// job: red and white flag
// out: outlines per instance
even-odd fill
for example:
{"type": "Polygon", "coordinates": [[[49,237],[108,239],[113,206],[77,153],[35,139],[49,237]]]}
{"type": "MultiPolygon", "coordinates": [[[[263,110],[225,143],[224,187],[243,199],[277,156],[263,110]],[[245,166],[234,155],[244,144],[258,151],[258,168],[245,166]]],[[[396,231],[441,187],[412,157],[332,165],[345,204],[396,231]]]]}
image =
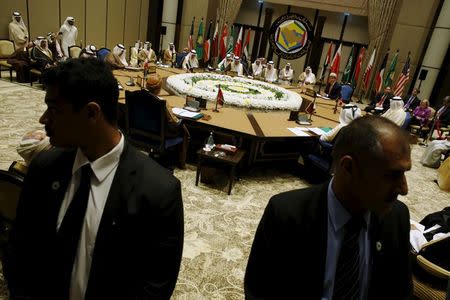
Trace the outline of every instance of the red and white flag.
{"type": "Polygon", "coordinates": [[[216,103],[219,105],[223,106],[224,102],[223,92],[222,91],[220,85],[219,86],[219,87],[216,99],[216,103]]]}
{"type": "Polygon", "coordinates": [[[405,85],[409,81],[410,71],[410,53],[409,51],[407,58],[407,59],[402,70],[401,74],[400,74],[396,85],[394,91],[395,96],[399,96],[401,97],[403,93],[405,85]]]}
{"type": "Polygon", "coordinates": [[[333,59],[330,70],[330,73],[335,73],[338,77],[339,75],[339,71],[340,63],[342,55],[342,43],[341,43],[333,59]]]}
{"type": "Polygon", "coordinates": [[[242,26],[239,32],[238,36],[234,49],[234,54],[237,56],[241,56],[242,46],[242,42],[243,28],[242,26]]]}
{"type": "Polygon", "coordinates": [[[226,57],[227,47],[227,36],[228,34],[227,23],[225,23],[223,29],[221,36],[220,43],[220,59],[222,59],[226,57]]]}
{"type": "Polygon", "coordinates": [[[364,87],[367,92],[368,86],[370,81],[371,73],[373,66],[376,52],[376,48],[375,47],[368,63],[363,77],[364,83],[364,87]]]}
{"type": "Polygon", "coordinates": [[[250,35],[251,31],[249,28],[247,31],[246,37],[244,41],[243,47],[243,51],[245,58],[245,59],[249,59],[248,47],[250,42],[250,35]]]}
{"type": "Polygon", "coordinates": [[[384,72],[386,68],[388,56],[389,54],[389,49],[388,51],[385,55],[381,65],[379,71],[376,76],[375,80],[375,84],[374,88],[376,93],[380,93],[383,85],[383,82],[384,72]]]}
{"type": "Polygon", "coordinates": [[[362,63],[364,56],[365,52],[365,48],[364,47],[360,49],[357,61],[355,67],[354,73],[352,77],[352,84],[354,88],[357,84],[359,78],[360,70],[361,72],[362,63]]]}
{"type": "Polygon", "coordinates": [[[218,21],[217,21],[215,26],[215,30],[213,36],[211,48],[211,52],[210,57],[213,58],[217,57],[218,55],[218,38],[219,40],[218,33],[218,21]]]}

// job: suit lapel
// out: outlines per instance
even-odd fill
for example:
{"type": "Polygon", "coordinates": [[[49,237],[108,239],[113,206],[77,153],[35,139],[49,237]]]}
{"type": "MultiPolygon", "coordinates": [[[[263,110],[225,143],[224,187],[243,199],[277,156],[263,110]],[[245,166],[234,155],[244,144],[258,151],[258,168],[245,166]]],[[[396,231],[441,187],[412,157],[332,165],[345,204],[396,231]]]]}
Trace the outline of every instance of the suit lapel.
{"type": "Polygon", "coordinates": [[[125,141],[124,149],[120,159],[119,164],[109,191],[106,203],[99,226],[96,239],[92,260],[90,273],[86,295],[92,286],[96,286],[96,282],[100,277],[95,275],[102,269],[104,268],[101,262],[108,250],[111,234],[116,226],[119,226],[118,221],[123,213],[127,211],[126,203],[126,199],[129,198],[134,189],[135,185],[137,166],[134,159],[136,155],[134,149],[129,147],[127,142],[125,141]]]}
{"type": "Polygon", "coordinates": [[[56,168],[51,173],[49,177],[49,181],[47,183],[48,187],[47,187],[49,203],[49,208],[50,213],[49,220],[49,227],[50,232],[56,233],[58,216],[60,208],[64,198],[69,183],[71,179],[72,173],[72,168],[76,152],[75,150],[71,150],[62,154],[61,158],[59,162],[55,164],[56,168]]]}
{"type": "Polygon", "coordinates": [[[369,269],[369,273],[368,284],[369,282],[368,291],[368,298],[371,298],[372,291],[377,289],[376,283],[379,282],[377,267],[378,267],[380,259],[382,256],[384,251],[383,247],[383,243],[381,235],[381,221],[379,217],[372,213],[370,218],[369,231],[370,253],[369,251],[370,258],[369,269]]]}

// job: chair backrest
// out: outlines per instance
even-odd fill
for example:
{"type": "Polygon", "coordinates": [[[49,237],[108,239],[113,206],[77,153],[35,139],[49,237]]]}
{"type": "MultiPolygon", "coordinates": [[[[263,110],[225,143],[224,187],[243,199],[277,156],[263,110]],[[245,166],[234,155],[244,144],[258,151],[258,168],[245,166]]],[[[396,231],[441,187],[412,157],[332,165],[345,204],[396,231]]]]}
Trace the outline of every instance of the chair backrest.
{"type": "Polygon", "coordinates": [[[79,46],[73,45],[74,46],[70,46],[68,47],[69,53],[69,57],[72,58],[79,58],[80,54],[82,50],[79,46]]]}
{"type": "Polygon", "coordinates": [[[126,131],[131,141],[137,142],[142,144],[146,144],[151,147],[157,146],[160,150],[164,150],[165,136],[165,132],[167,124],[166,105],[166,101],[158,99],[156,96],[145,90],[140,90],[131,92],[126,90],[125,95],[125,101],[127,110],[126,115],[126,131]]]}
{"type": "Polygon", "coordinates": [[[97,58],[102,61],[104,61],[106,57],[111,51],[110,49],[104,47],[100,48],[97,52],[97,58]]]}
{"type": "Polygon", "coordinates": [[[0,218],[9,222],[13,222],[15,219],[17,206],[22,186],[23,181],[22,177],[16,175],[8,171],[0,170],[0,218]]]}
{"type": "Polygon", "coordinates": [[[7,58],[13,54],[14,50],[14,45],[12,41],[8,40],[0,40],[0,58],[7,58]]]}
{"type": "Polygon", "coordinates": [[[350,85],[346,84],[345,84],[341,86],[341,97],[343,101],[350,101],[353,93],[353,89],[350,85]]]}

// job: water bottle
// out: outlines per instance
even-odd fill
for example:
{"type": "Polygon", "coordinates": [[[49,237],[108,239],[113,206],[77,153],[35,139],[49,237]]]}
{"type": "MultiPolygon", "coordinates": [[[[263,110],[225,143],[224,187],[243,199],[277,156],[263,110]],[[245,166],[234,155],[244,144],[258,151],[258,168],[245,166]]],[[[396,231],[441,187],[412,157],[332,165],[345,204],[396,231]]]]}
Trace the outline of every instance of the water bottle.
{"type": "Polygon", "coordinates": [[[215,145],[214,143],[213,132],[211,131],[209,136],[207,140],[206,147],[207,148],[211,150],[213,149],[215,145]]]}

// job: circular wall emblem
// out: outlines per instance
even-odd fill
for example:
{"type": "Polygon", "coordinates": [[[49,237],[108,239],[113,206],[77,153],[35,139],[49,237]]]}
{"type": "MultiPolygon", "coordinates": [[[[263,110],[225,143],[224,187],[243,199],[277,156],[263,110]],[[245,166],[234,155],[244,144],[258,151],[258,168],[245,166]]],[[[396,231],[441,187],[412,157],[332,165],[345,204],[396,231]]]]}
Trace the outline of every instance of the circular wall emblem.
{"type": "Polygon", "coordinates": [[[298,58],[305,55],[312,41],[313,35],[312,25],[307,18],[299,14],[293,13],[289,13],[279,17],[271,26],[269,41],[273,51],[279,56],[285,59],[290,60],[298,58]]]}

